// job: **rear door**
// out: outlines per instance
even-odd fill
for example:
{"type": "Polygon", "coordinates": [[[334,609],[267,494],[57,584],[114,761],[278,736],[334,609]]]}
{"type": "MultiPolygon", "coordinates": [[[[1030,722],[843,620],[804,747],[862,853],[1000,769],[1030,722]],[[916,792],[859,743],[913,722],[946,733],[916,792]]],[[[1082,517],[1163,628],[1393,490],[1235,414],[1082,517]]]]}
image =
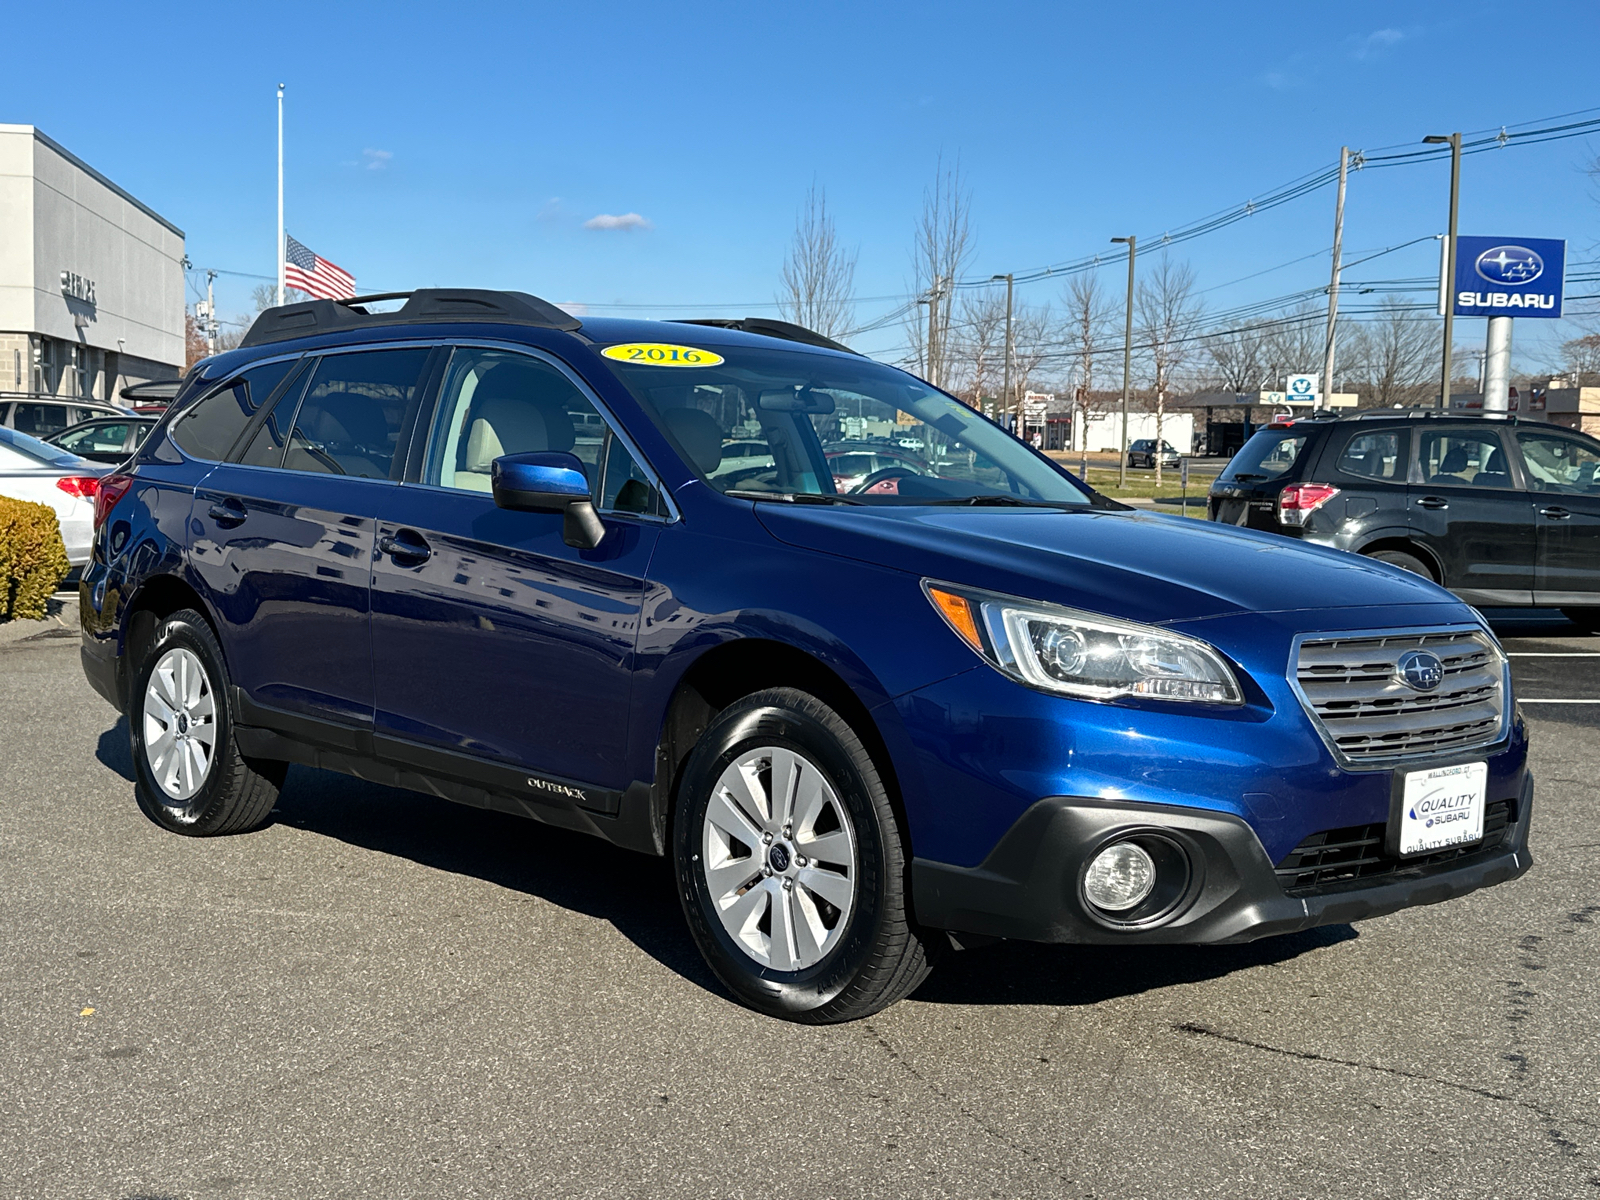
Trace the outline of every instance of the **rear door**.
{"type": "Polygon", "coordinates": [[[1320,516],[1333,526],[1328,540],[1346,550],[1388,535],[1404,538],[1408,533],[1408,471],[1411,460],[1411,430],[1406,427],[1379,429],[1354,423],[1338,425],[1318,468],[1318,480],[1338,486],[1341,494],[1328,503],[1320,516]]]}
{"type": "Polygon", "coordinates": [[[1535,603],[1542,605],[1593,605],[1600,601],[1600,444],[1579,435],[1523,427],[1515,431],[1524,478],[1533,500],[1537,533],[1537,563],[1535,579],[1535,603]]]}
{"type": "Polygon", "coordinates": [[[378,516],[379,554],[374,570],[373,627],[379,751],[392,759],[459,774],[462,755],[500,766],[515,787],[571,786],[562,796],[607,811],[629,781],[625,761],[634,652],[648,564],[659,533],[661,501],[654,479],[619,435],[614,433],[576,377],[544,357],[500,348],[460,346],[451,355],[418,478],[386,494],[378,516]],[[572,452],[583,462],[607,531],[599,547],[579,550],[564,543],[562,514],[500,510],[491,493],[489,469],[498,455],[533,451],[572,452]]]}
{"type": "Polygon", "coordinates": [[[1416,431],[1418,446],[1409,489],[1408,520],[1413,538],[1431,551],[1444,570],[1444,585],[1472,604],[1525,605],[1533,603],[1535,567],[1534,504],[1528,493],[1516,488],[1503,427],[1482,423],[1466,426],[1440,426],[1429,423],[1416,431]]]}
{"type": "MultiPolygon", "coordinates": [[[[205,478],[197,492],[190,557],[225,625],[224,643],[236,683],[246,695],[244,720],[359,751],[370,732],[374,699],[370,642],[370,578],[376,515],[400,470],[396,462],[401,433],[415,412],[431,347],[409,347],[330,353],[290,374],[291,361],[257,369],[278,372],[232,386],[235,406],[253,417],[231,455],[205,478]],[[269,410],[261,410],[262,399],[276,391],[269,410]]],[[[183,444],[179,431],[190,417],[174,426],[174,439],[183,444]]]]}

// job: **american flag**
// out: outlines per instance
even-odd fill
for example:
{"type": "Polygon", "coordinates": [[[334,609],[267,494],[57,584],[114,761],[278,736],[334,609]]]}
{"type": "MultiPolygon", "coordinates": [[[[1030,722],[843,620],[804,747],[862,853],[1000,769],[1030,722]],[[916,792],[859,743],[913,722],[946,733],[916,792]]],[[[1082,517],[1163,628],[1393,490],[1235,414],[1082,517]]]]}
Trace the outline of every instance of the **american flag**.
{"type": "Polygon", "coordinates": [[[335,300],[348,299],[355,296],[355,277],[341,268],[315,254],[292,237],[286,235],[285,258],[285,285],[305,292],[316,298],[335,300]]]}

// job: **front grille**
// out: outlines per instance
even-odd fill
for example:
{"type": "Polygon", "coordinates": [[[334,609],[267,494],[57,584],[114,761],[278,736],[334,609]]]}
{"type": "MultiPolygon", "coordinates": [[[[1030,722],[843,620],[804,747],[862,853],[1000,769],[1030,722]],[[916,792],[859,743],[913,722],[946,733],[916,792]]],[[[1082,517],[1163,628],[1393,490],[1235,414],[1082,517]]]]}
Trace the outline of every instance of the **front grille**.
{"type": "Polygon", "coordinates": [[[1495,741],[1500,735],[1506,703],[1503,658],[1488,633],[1475,628],[1419,633],[1354,635],[1303,640],[1299,649],[1295,678],[1302,700],[1338,752],[1350,763],[1375,764],[1468,749],[1495,741]],[[1399,678],[1398,661],[1407,651],[1428,649],[1444,663],[1444,681],[1432,692],[1416,691],[1399,678]]]}
{"type": "Polygon", "coordinates": [[[1508,827],[1515,822],[1515,803],[1509,799],[1486,805],[1483,837],[1479,842],[1454,847],[1431,854],[1403,860],[1385,852],[1386,824],[1375,823],[1325,831],[1308,836],[1275,867],[1275,874],[1286,895],[1301,896],[1329,890],[1331,886],[1408,871],[1431,868],[1498,847],[1504,839],[1508,827]]]}

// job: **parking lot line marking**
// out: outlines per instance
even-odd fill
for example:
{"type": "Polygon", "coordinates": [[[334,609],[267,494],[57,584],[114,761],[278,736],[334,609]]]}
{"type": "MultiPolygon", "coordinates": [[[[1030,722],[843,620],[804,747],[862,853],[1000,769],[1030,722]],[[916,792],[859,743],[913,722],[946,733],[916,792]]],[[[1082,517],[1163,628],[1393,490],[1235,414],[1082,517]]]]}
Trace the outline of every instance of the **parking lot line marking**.
{"type": "Polygon", "coordinates": [[[1600,699],[1570,699],[1548,698],[1519,698],[1517,702],[1525,704],[1529,703],[1552,704],[1600,704],[1600,699]]]}
{"type": "Polygon", "coordinates": [[[1507,652],[1509,657],[1571,657],[1600,658],[1600,652],[1507,652]]]}

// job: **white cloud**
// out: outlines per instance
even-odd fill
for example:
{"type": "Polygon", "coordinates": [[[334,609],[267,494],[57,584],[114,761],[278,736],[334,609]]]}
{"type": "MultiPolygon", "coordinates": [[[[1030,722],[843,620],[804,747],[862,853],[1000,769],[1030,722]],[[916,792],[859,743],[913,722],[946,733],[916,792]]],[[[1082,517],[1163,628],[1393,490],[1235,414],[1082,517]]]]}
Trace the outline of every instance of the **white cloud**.
{"type": "Polygon", "coordinates": [[[1372,32],[1359,42],[1355,50],[1355,58],[1366,59],[1376,57],[1403,40],[1406,35],[1401,31],[1389,27],[1372,32]]]}
{"type": "Polygon", "coordinates": [[[599,214],[584,222],[584,228],[603,231],[618,230],[649,229],[654,227],[651,222],[635,211],[619,215],[607,214],[599,214]]]}
{"type": "Polygon", "coordinates": [[[386,168],[393,155],[391,151],[371,148],[363,149],[363,155],[367,169],[372,170],[381,170],[386,168]]]}

